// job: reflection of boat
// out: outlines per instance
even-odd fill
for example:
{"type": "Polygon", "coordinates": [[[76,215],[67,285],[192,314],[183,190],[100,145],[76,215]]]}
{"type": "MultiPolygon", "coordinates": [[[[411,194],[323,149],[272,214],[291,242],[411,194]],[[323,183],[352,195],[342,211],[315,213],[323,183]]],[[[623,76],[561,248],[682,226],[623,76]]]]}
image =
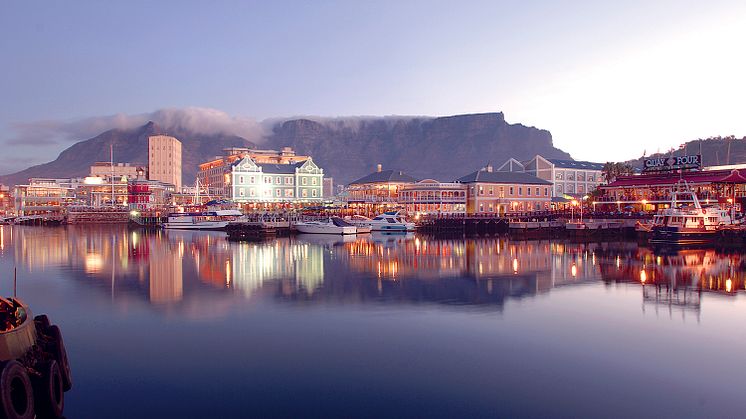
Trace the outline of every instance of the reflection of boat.
{"type": "Polygon", "coordinates": [[[300,241],[318,245],[333,246],[340,245],[345,243],[349,243],[353,242],[357,240],[355,236],[350,234],[341,235],[319,234],[315,234],[303,233],[296,236],[296,240],[300,241]]]}
{"type": "Polygon", "coordinates": [[[204,230],[224,230],[228,223],[235,220],[243,215],[239,210],[215,210],[209,211],[189,213],[172,213],[168,215],[168,220],[162,225],[166,229],[204,230]]]}
{"type": "Polygon", "coordinates": [[[326,220],[317,221],[299,222],[295,224],[296,229],[301,233],[316,234],[333,234],[337,235],[356,234],[357,230],[356,226],[346,222],[338,217],[331,217],[326,220]]]}
{"type": "Polygon", "coordinates": [[[717,236],[718,228],[722,226],[729,226],[734,224],[727,210],[711,207],[702,207],[695,193],[686,184],[685,183],[683,189],[672,190],[672,200],[669,208],[661,210],[655,219],[655,223],[651,229],[652,236],[650,240],[651,243],[663,243],[680,245],[705,243],[714,240],[717,236]],[[693,205],[679,205],[679,196],[689,196],[693,205]]]}
{"type": "Polygon", "coordinates": [[[372,219],[368,219],[361,216],[355,216],[349,220],[350,223],[357,226],[368,227],[373,231],[390,231],[397,232],[415,231],[415,223],[407,222],[398,210],[381,214],[372,219]]]}

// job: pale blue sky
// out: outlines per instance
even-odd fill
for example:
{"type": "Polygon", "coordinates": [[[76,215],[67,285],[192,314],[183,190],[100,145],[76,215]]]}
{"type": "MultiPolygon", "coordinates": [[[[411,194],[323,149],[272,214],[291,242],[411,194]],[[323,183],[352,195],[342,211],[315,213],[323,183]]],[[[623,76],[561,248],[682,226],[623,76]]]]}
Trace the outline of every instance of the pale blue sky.
{"type": "MultiPolygon", "coordinates": [[[[440,115],[502,111],[508,121],[550,129],[557,145],[577,158],[602,161],[634,157],[700,137],[731,134],[746,135],[746,57],[746,3],[739,1],[626,1],[622,2],[560,1],[380,1],[358,2],[130,1],[4,1],[0,7],[0,93],[0,143],[26,141],[25,145],[5,145],[0,161],[0,174],[49,160],[71,143],[65,140],[37,141],[28,132],[39,126],[48,128],[104,115],[149,113],[162,108],[202,107],[221,110],[233,116],[258,119],[298,115],[440,115]]],[[[75,137],[75,130],[67,126],[67,137],[75,137]]]]}

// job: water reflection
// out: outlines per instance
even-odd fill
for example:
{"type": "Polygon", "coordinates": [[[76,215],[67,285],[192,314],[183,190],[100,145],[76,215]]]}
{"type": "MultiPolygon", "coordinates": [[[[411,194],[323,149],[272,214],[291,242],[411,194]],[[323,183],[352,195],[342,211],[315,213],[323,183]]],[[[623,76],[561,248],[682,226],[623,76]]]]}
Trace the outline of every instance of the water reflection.
{"type": "Polygon", "coordinates": [[[677,250],[649,249],[630,242],[578,243],[547,241],[512,241],[502,237],[467,239],[430,239],[413,235],[373,235],[344,237],[305,235],[259,243],[230,243],[221,233],[167,231],[146,232],[108,227],[25,228],[4,226],[0,232],[0,251],[7,253],[11,249],[16,264],[32,271],[60,267],[77,279],[92,282],[111,295],[113,300],[135,296],[144,297],[155,306],[178,306],[185,299],[198,299],[209,291],[216,297],[269,300],[338,303],[348,301],[390,303],[433,303],[501,310],[507,300],[535,296],[556,288],[596,282],[636,284],[640,286],[644,304],[700,311],[702,292],[732,296],[743,290],[746,267],[742,254],[709,249],[677,250]]]}

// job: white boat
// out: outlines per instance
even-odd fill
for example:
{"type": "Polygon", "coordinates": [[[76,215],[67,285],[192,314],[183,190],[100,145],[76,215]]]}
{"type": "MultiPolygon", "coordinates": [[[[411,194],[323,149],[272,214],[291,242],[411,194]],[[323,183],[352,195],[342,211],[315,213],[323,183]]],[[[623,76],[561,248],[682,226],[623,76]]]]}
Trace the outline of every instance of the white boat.
{"type": "Polygon", "coordinates": [[[349,221],[352,225],[363,227],[367,227],[371,229],[371,231],[396,232],[406,232],[415,230],[415,224],[406,221],[399,211],[393,212],[394,211],[381,214],[372,219],[360,216],[354,216],[349,221]]]}
{"type": "Polygon", "coordinates": [[[163,224],[163,228],[168,229],[197,230],[223,230],[230,222],[235,221],[244,215],[240,211],[232,209],[226,210],[218,210],[187,213],[172,213],[168,215],[167,221],[163,224]]]}
{"type": "Polygon", "coordinates": [[[326,220],[315,221],[299,222],[295,223],[295,226],[299,233],[312,234],[335,234],[340,235],[353,234],[357,234],[357,227],[349,223],[338,217],[331,217],[326,220]]]}
{"type": "Polygon", "coordinates": [[[650,239],[650,243],[681,244],[700,244],[715,240],[719,229],[731,227],[738,224],[731,216],[728,210],[710,206],[702,207],[695,193],[684,182],[684,187],[672,191],[672,199],[669,208],[661,210],[655,218],[651,230],[652,235],[650,239]],[[680,201],[680,197],[688,197],[691,204],[684,204],[680,201]]]}

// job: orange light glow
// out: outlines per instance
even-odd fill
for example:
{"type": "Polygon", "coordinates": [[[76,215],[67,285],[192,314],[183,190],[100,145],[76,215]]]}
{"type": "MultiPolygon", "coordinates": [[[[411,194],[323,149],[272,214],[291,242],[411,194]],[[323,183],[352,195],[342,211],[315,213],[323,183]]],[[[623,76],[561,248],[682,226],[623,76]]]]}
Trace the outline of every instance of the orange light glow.
{"type": "Polygon", "coordinates": [[[516,258],[514,258],[512,264],[513,269],[514,273],[517,273],[518,269],[518,259],[516,258]]]}
{"type": "Polygon", "coordinates": [[[572,277],[576,277],[577,275],[577,267],[575,263],[573,263],[571,267],[571,273],[572,277]]]}
{"type": "Polygon", "coordinates": [[[732,290],[732,281],[730,278],[725,281],[726,292],[731,292],[732,290]]]}
{"type": "Polygon", "coordinates": [[[647,275],[644,269],[640,271],[640,282],[644,284],[647,280],[647,275]]]}

